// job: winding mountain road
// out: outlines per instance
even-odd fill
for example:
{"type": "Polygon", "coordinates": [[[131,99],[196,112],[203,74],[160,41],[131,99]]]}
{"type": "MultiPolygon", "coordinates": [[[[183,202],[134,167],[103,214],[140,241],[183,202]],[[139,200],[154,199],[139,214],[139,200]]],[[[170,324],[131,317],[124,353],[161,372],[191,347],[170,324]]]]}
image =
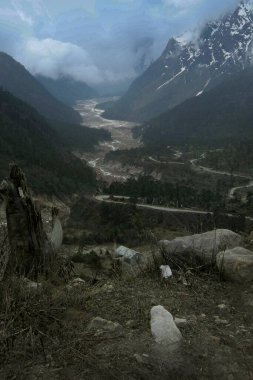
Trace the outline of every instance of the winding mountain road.
{"type": "MultiPolygon", "coordinates": [[[[212,174],[230,176],[231,178],[231,173],[230,173],[226,171],[221,171],[217,170],[197,164],[201,159],[205,158],[205,154],[201,154],[203,155],[199,158],[190,160],[191,166],[192,164],[193,169],[199,171],[203,173],[204,172],[212,174]]],[[[241,178],[249,180],[249,183],[245,185],[239,186],[234,187],[229,190],[228,197],[229,199],[233,199],[235,196],[235,192],[238,190],[253,187],[253,179],[252,177],[241,174],[233,174],[233,177],[241,178]]]]}
{"type": "MultiPolygon", "coordinates": [[[[213,215],[213,213],[208,211],[203,211],[184,208],[176,208],[160,206],[141,204],[137,203],[139,204],[136,204],[136,207],[142,209],[151,209],[159,211],[163,211],[171,213],[185,213],[199,215],[213,215]]],[[[117,200],[110,199],[110,195],[99,195],[94,197],[96,200],[102,202],[120,204],[126,204],[126,202],[119,199],[123,199],[128,200],[131,198],[130,197],[122,196],[113,196],[115,197],[113,198],[117,200]]]]}

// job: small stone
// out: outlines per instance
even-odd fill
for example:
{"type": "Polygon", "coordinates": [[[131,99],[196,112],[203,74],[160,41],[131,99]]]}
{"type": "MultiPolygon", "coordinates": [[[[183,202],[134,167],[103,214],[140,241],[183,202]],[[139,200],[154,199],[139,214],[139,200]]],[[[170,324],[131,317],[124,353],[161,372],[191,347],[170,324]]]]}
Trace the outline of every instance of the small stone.
{"type": "Polygon", "coordinates": [[[100,317],[96,317],[92,319],[88,327],[89,332],[90,331],[94,330],[101,333],[111,333],[115,335],[119,336],[124,334],[124,330],[122,326],[119,323],[106,320],[100,317]]]}
{"type": "Polygon", "coordinates": [[[227,305],[223,304],[220,304],[219,306],[218,304],[218,308],[221,310],[223,310],[227,308],[227,305]]]}
{"type": "Polygon", "coordinates": [[[187,324],[187,320],[184,318],[177,318],[177,316],[174,320],[175,324],[179,327],[182,327],[186,325],[187,324]]]}
{"type": "Polygon", "coordinates": [[[197,323],[197,319],[196,315],[190,315],[188,319],[190,323],[197,323]]]}
{"type": "Polygon", "coordinates": [[[220,324],[229,324],[229,321],[225,320],[226,319],[221,319],[218,317],[219,318],[215,318],[215,323],[220,324]]]}
{"type": "Polygon", "coordinates": [[[71,281],[70,285],[74,287],[84,286],[85,285],[85,281],[83,279],[79,278],[76,278],[71,281]]]}
{"type": "Polygon", "coordinates": [[[126,322],[126,327],[129,328],[134,328],[135,326],[135,321],[134,320],[130,320],[126,322]]]}
{"type": "Polygon", "coordinates": [[[112,292],[114,290],[114,286],[111,284],[106,284],[103,286],[103,290],[107,291],[108,292],[112,292]]]}
{"type": "Polygon", "coordinates": [[[135,355],[134,353],[134,357],[138,363],[143,364],[145,363],[145,359],[140,355],[136,353],[135,355]]]}
{"type": "Polygon", "coordinates": [[[212,341],[217,344],[220,344],[221,338],[216,336],[211,336],[212,341]]]}
{"type": "Polygon", "coordinates": [[[41,287],[42,285],[41,283],[32,281],[26,278],[23,279],[25,285],[28,289],[35,290],[41,287]]]}

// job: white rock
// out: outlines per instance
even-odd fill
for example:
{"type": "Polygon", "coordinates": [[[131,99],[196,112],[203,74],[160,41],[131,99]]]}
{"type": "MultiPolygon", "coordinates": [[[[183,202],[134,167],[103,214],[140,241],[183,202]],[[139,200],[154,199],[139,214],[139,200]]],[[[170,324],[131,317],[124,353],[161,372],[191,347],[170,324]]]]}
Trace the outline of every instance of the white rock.
{"type": "Polygon", "coordinates": [[[115,251],[118,256],[123,257],[125,261],[131,264],[135,264],[141,262],[142,255],[138,252],[136,251],[123,246],[119,246],[115,251]]]}
{"type": "Polygon", "coordinates": [[[169,346],[173,349],[177,349],[182,339],[182,335],[175,323],[172,316],[163,306],[159,305],[160,306],[154,306],[151,310],[151,331],[157,343],[169,346]]]}
{"type": "Polygon", "coordinates": [[[235,247],[235,248],[227,250],[218,254],[216,258],[216,262],[219,270],[222,274],[225,279],[236,282],[248,282],[253,281],[253,252],[244,248],[240,247],[235,247]]]}
{"type": "Polygon", "coordinates": [[[169,254],[180,254],[184,256],[186,260],[194,256],[198,256],[202,261],[206,263],[210,263],[216,256],[219,251],[223,250],[228,249],[236,247],[241,244],[242,239],[240,235],[235,233],[232,231],[224,229],[216,229],[218,230],[209,231],[201,234],[197,234],[189,236],[182,237],[178,237],[171,241],[163,240],[159,242],[160,246],[169,254]]]}
{"type": "Polygon", "coordinates": [[[169,265],[161,265],[160,267],[162,278],[167,279],[171,277],[172,277],[172,273],[171,269],[169,265]]]}

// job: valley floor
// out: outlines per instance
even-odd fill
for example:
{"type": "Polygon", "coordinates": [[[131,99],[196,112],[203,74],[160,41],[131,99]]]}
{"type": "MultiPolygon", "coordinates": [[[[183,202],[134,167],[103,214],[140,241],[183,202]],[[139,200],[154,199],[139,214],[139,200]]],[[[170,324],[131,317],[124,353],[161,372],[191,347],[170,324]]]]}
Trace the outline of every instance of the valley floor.
{"type": "Polygon", "coordinates": [[[133,138],[131,131],[133,127],[138,125],[130,122],[104,119],[102,116],[103,111],[96,108],[97,104],[102,103],[102,99],[83,101],[78,102],[75,108],[83,118],[83,124],[89,127],[96,128],[103,128],[109,131],[112,136],[112,141],[101,143],[93,153],[83,153],[78,157],[87,161],[89,165],[95,169],[99,179],[102,179],[109,183],[115,180],[120,181],[124,181],[131,175],[137,175],[141,173],[141,170],[136,167],[125,169],[123,169],[121,164],[112,164],[104,161],[105,156],[108,152],[125,149],[132,149],[140,146],[140,141],[133,138]]]}

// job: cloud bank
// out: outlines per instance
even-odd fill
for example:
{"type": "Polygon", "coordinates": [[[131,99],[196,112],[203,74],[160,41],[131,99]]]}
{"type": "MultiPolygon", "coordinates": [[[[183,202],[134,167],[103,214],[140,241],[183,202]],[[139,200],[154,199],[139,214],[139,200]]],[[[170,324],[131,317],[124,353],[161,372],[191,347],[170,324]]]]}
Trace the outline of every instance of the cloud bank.
{"type": "Polygon", "coordinates": [[[103,84],[128,83],[139,74],[155,59],[160,55],[171,36],[180,34],[201,24],[210,17],[214,17],[235,5],[238,0],[180,0],[123,0],[71,0],[54,1],[50,0],[1,0],[0,9],[0,50],[6,51],[23,64],[35,75],[43,75],[54,79],[64,76],[69,76],[77,80],[83,81],[96,86],[103,84]]]}

